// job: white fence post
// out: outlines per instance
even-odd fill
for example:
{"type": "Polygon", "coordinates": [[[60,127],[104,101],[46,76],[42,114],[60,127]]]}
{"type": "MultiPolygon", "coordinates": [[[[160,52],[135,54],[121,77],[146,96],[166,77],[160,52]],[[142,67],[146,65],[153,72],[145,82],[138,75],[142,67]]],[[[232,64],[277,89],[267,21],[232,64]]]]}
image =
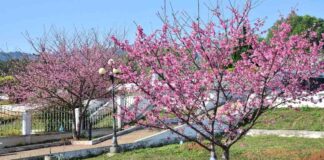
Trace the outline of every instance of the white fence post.
{"type": "Polygon", "coordinates": [[[80,124],[79,126],[80,120],[79,116],[80,118],[80,108],[75,108],[75,117],[74,117],[75,119],[75,123],[76,127],[75,125],[76,131],[80,131],[81,128],[79,128],[80,124]]]}
{"type": "Polygon", "coordinates": [[[120,101],[118,106],[117,104],[117,116],[118,114],[117,119],[117,127],[119,130],[122,129],[123,124],[122,121],[122,113],[121,106],[125,106],[126,104],[126,99],[125,95],[121,95],[120,97],[119,95],[119,99],[120,101]]]}
{"type": "Polygon", "coordinates": [[[23,111],[22,118],[22,135],[30,135],[32,132],[32,122],[31,113],[29,111],[25,111],[24,113],[23,111]]]}

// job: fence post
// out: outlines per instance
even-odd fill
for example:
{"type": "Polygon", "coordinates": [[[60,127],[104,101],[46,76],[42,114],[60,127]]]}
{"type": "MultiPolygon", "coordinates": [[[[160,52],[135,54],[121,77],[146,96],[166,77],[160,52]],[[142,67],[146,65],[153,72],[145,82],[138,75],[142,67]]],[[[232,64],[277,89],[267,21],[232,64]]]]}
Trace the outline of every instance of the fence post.
{"type": "Polygon", "coordinates": [[[122,114],[122,111],[121,106],[125,107],[126,105],[126,98],[124,94],[120,96],[119,99],[120,101],[118,106],[117,104],[117,116],[118,114],[117,119],[117,126],[118,130],[121,130],[123,125],[122,120],[122,116],[121,118],[122,114]]]}
{"type": "Polygon", "coordinates": [[[76,127],[76,131],[80,131],[81,128],[78,127],[80,126],[79,123],[81,123],[79,118],[80,116],[80,108],[75,108],[75,123],[76,121],[75,125],[76,123],[75,129],[76,127]]]}
{"type": "Polygon", "coordinates": [[[31,114],[30,112],[26,110],[26,111],[23,112],[22,117],[22,135],[30,135],[32,132],[32,121],[31,114]]]}

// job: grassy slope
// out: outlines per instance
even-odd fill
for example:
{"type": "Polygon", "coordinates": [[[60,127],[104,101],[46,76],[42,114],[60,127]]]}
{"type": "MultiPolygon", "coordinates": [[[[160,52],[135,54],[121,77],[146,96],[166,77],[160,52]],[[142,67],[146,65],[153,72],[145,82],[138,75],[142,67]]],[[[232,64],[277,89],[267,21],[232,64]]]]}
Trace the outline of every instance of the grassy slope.
{"type": "Polygon", "coordinates": [[[0,100],[0,105],[8,105],[13,104],[13,103],[7,100],[0,100]]]}
{"type": "MultiPolygon", "coordinates": [[[[286,138],[270,136],[260,136],[258,137],[245,137],[232,147],[230,152],[231,159],[236,160],[249,160],[258,159],[269,160],[276,159],[280,160],[303,159],[308,159],[315,156],[317,160],[320,153],[324,157],[324,139],[317,139],[295,138],[286,138]]],[[[159,160],[204,160],[209,159],[209,153],[204,150],[197,145],[192,143],[186,143],[180,146],[181,145],[176,144],[155,148],[140,149],[115,155],[115,156],[108,158],[104,155],[92,158],[86,160],[102,160],[106,159],[113,160],[152,160],[150,159],[159,160]]]]}
{"type": "Polygon", "coordinates": [[[269,111],[265,113],[259,118],[258,123],[254,128],[257,129],[278,129],[299,130],[321,131],[324,131],[324,109],[308,108],[302,108],[298,110],[290,109],[277,109],[269,111]]]}

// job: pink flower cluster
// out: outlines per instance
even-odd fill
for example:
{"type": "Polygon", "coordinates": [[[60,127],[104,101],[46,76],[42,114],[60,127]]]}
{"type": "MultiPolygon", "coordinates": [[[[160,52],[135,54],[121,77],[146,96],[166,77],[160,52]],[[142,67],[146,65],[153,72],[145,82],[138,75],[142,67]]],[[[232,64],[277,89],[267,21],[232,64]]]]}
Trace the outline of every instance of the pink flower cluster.
{"type": "MultiPolygon", "coordinates": [[[[210,22],[205,25],[193,22],[190,30],[186,30],[180,25],[164,24],[161,30],[157,30],[151,34],[145,34],[142,27],[138,26],[137,36],[133,45],[113,38],[114,42],[128,53],[129,60],[127,65],[120,65],[123,74],[119,77],[126,82],[135,84],[143,95],[141,98],[149,101],[152,106],[148,111],[147,107],[137,107],[137,109],[143,108],[140,112],[145,114],[146,119],[141,121],[141,124],[161,128],[169,128],[168,120],[175,118],[182,124],[186,124],[207,139],[220,143],[211,137],[217,132],[224,133],[223,137],[228,139],[224,145],[230,145],[234,143],[252,127],[258,117],[268,109],[286,102],[289,97],[295,99],[307,96],[310,92],[305,84],[311,77],[315,77],[324,71],[323,64],[319,59],[323,46],[323,40],[319,44],[311,43],[308,39],[301,35],[290,36],[291,27],[286,23],[280,24],[277,30],[273,30],[273,36],[269,41],[259,40],[263,21],[259,20],[252,24],[248,19],[249,6],[241,13],[235,9],[231,9],[233,17],[225,20],[219,10],[215,10],[216,22],[210,22]],[[241,59],[234,63],[232,55],[239,51],[243,48],[247,50],[241,52],[241,59]]],[[[126,115],[134,115],[134,110],[125,108],[126,115]]]]}

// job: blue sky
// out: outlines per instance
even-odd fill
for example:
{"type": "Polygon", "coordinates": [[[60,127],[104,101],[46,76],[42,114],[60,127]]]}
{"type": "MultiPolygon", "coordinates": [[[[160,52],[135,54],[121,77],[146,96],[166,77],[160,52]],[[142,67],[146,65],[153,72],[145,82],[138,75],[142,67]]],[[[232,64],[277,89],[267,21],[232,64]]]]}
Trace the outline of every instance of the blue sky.
{"type": "MultiPolygon", "coordinates": [[[[103,33],[111,29],[119,31],[126,29],[129,32],[127,38],[132,39],[135,33],[135,23],[142,25],[147,32],[159,27],[162,23],[156,15],[163,5],[163,0],[1,0],[0,19],[1,23],[0,28],[0,50],[5,51],[17,51],[34,52],[24,37],[24,33],[28,32],[31,37],[38,37],[43,35],[44,31],[48,31],[52,27],[68,32],[72,32],[76,29],[81,31],[88,30],[93,28],[103,33]]],[[[252,11],[251,18],[266,18],[265,28],[269,28],[280,15],[287,15],[292,8],[298,9],[298,14],[302,15],[307,14],[318,17],[324,18],[324,0],[264,0],[261,4],[252,11]]],[[[175,11],[185,11],[194,17],[198,14],[196,8],[197,0],[168,0],[168,5],[170,1],[175,11]]],[[[202,18],[208,17],[208,11],[204,4],[214,3],[217,0],[201,0],[201,12],[202,18]]]]}

